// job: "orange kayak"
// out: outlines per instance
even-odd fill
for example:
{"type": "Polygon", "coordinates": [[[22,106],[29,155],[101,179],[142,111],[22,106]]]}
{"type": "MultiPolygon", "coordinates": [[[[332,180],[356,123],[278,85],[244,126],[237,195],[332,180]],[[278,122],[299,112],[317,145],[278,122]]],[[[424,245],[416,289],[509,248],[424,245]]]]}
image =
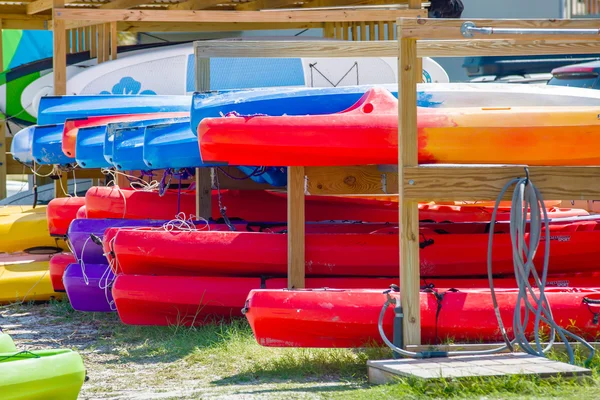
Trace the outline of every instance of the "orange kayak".
{"type": "MultiPolygon", "coordinates": [[[[198,126],[198,136],[202,159],[206,162],[224,162],[234,165],[292,166],[336,166],[382,164],[398,164],[398,130],[397,101],[386,89],[372,88],[350,109],[334,114],[295,116],[231,116],[204,119],[198,126]]],[[[600,165],[600,153],[597,149],[600,142],[600,107],[554,107],[550,110],[543,107],[519,107],[515,108],[468,108],[444,109],[418,108],[418,147],[419,163],[561,165],[583,166],[600,165]]]]}

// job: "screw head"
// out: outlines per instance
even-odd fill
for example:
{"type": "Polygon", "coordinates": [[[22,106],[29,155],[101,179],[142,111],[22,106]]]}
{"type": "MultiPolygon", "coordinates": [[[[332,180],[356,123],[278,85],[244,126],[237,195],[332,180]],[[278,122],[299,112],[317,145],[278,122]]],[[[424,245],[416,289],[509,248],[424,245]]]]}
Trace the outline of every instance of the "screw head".
{"type": "Polygon", "coordinates": [[[408,181],[409,185],[414,185],[415,181],[414,183],[414,179],[413,181],[412,179],[408,181]]]}

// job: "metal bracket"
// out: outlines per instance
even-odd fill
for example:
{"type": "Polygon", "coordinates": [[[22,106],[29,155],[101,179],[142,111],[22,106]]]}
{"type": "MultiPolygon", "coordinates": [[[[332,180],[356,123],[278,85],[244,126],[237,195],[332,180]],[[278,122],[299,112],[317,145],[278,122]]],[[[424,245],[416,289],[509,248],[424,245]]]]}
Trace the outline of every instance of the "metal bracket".
{"type": "Polygon", "coordinates": [[[461,34],[466,38],[470,38],[474,37],[474,33],[470,30],[476,27],[475,23],[474,23],[470,21],[467,21],[462,24],[461,29],[461,34]]]}

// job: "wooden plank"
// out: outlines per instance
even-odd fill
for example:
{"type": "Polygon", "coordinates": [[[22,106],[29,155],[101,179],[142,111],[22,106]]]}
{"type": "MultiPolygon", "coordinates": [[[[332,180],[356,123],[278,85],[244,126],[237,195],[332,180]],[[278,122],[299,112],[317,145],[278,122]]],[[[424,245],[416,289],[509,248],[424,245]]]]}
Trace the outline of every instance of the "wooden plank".
{"type": "MultiPolygon", "coordinates": [[[[248,11],[268,9],[273,9],[288,6],[293,4],[294,0],[255,0],[242,3],[238,3],[235,8],[235,10],[244,11],[248,11]]],[[[208,8],[207,6],[202,8],[208,8]]],[[[203,0],[196,0],[201,1],[203,0]]]]}
{"type": "Polygon", "coordinates": [[[104,24],[102,40],[103,44],[103,60],[105,61],[109,61],[110,59],[110,38],[111,34],[110,29],[111,27],[111,23],[107,23],[105,24],[104,24]]]}
{"type": "Polygon", "coordinates": [[[195,43],[197,55],[203,57],[288,57],[292,58],[299,57],[323,57],[324,53],[328,57],[397,57],[397,43],[393,41],[370,42],[358,41],[354,42],[348,41],[343,42],[323,41],[228,41],[219,42],[201,41],[195,43]]]}
{"type": "MultiPolygon", "coordinates": [[[[403,331],[404,335],[404,345],[417,345],[421,343],[420,300],[419,226],[418,203],[407,199],[404,188],[400,185],[399,190],[400,258],[401,262],[400,279],[401,302],[404,315],[403,331]]],[[[417,92],[417,79],[420,79],[422,72],[416,68],[417,60],[417,40],[401,38],[398,61],[398,70],[400,74],[398,81],[398,112],[400,117],[398,135],[399,150],[398,159],[398,174],[400,182],[404,182],[402,178],[405,173],[405,168],[418,165],[418,144],[416,96],[417,92]]]]}
{"type": "Polygon", "coordinates": [[[217,5],[222,3],[222,0],[187,0],[189,1],[184,1],[180,3],[170,5],[168,8],[170,10],[197,10],[210,8],[217,5]]]}
{"type": "Polygon", "coordinates": [[[212,215],[212,189],[211,168],[196,168],[196,215],[197,219],[201,218],[210,219],[212,215]]]}
{"type": "Polygon", "coordinates": [[[60,8],[55,11],[54,20],[79,20],[103,22],[120,21],[174,22],[191,22],[200,23],[211,22],[215,23],[222,22],[228,23],[232,21],[252,23],[311,22],[350,22],[392,20],[402,17],[415,18],[423,12],[416,10],[328,10],[324,11],[312,10],[296,10],[290,11],[286,10],[262,11],[223,11],[203,10],[199,11],[191,10],[104,10],[98,13],[95,9],[72,8],[60,8]]]}
{"type": "Polygon", "coordinates": [[[35,14],[48,10],[52,9],[53,3],[54,0],[37,0],[31,2],[26,5],[26,13],[29,14],[35,14]]]}
{"type": "Polygon", "coordinates": [[[27,18],[19,18],[22,16],[16,15],[0,15],[0,19],[2,19],[4,29],[13,29],[36,30],[47,30],[51,24],[51,15],[42,15],[30,16],[27,18]],[[36,18],[28,18],[30,17],[38,17],[36,18]]]}
{"type": "Polygon", "coordinates": [[[90,27],[89,26],[90,38],[89,48],[90,50],[90,56],[93,58],[97,57],[97,46],[98,42],[97,27],[98,26],[94,25],[90,27]]]}
{"type": "Polygon", "coordinates": [[[355,41],[360,40],[358,34],[358,24],[356,23],[351,23],[351,40],[355,41]]]}
{"type": "Polygon", "coordinates": [[[288,231],[287,235],[288,239],[288,289],[305,288],[305,203],[304,184],[305,176],[303,167],[288,167],[288,183],[287,187],[288,193],[288,231]]]}
{"type": "Polygon", "coordinates": [[[359,22],[360,28],[360,40],[362,41],[366,41],[367,39],[367,28],[365,22],[359,22]]]}
{"type": "MultiPolygon", "coordinates": [[[[447,40],[466,39],[461,32],[461,27],[465,21],[473,22],[477,27],[510,28],[517,28],[524,29],[528,28],[561,29],[599,29],[598,19],[533,19],[527,20],[505,19],[494,20],[486,19],[437,19],[419,18],[415,19],[401,18],[398,23],[403,37],[417,39],[430,39],[447,40]]],[[[537,40],[547,40],[549,35],[531,34],[524,35],[506,34],[500,34],[486,35],[476,34],[473,39],[483,39],[487,38],[500,39],[508,39],[523,38],[530,41],[537,40]]],[[[576,35],[564,33],[555,36],[560,40],[572,39],[581,40],[598,38],[598,33],[586,35],[576,35]]]]}
{"type": "Polygon", "coordinates": [[[418,57],[460,57],[481,56],[485,55],[492,56],[496,55],[501,56],[531,55],[548,54],[596,54],[600,53],[600,42],[596,40],[539,40],[535,41],[513,40],[502,40],[418,40],[418,57]]]}
{"type": "Polygon", "coordinates": [[[349,38],[349,29],[348,22],[343,22],[341,23],[342,35],[342,39],[347,41],[349,38]]]}
{"type": "Polygon", "coordinates": [[[115,22],[111,22],[110,25],[110,60],[116,60],[117,58],[118,40],[117,23],[115,22]]]}
{"type": "Polygon", "coordinates": [[[85,51],[86,47],[85,46],[86,43],[85,38],[85,29],[83,28],[78,28],[77,30],[77,34],[78,44],[77,51],[80,52],[85,51]]]}
{"type": "MultiPolygon", "coordinates": [[[[524,176],[524,166],[472,166],[426,166],[404,168],[404,197],[413,201],[424,200],[495,200],[501,190],[507,182],[514,178],[524,176]]],[[[589,200],[600,199],[600,167],[533,167],[529,167],[530,177],[546,199],[560,199],[589,200]]]]}
{"type": "Polygon", "coordinates": [[[111,9],[127,9],[150,3],[150,0],[112,0],[102,5],[98,8],[101,9],[106,10],[111,9]]]}
{"type": "Polygon", "coordinates": [[[408,0],[408,7],[411,9],[418,9],[422,8],[422,5],[421,0],[408,0]]]}
{"type": "Polygon", "coordinates": [[[334,38],[335,36],[335,30],[334,23],[324,23],[323,32],[323,37],[326,38],[334,38]]]}
{"type": "Polygon", "coordinates": [[[342,31],[341,24],[340,22],[333,22],[335,27],[335,38],[337,39],[341,39],[342,35],[342,31]]]}
{"type": "Polygon", "coordinates": [[[387,40],[391,40],[390,41],[395,39],[394,33],[395,31],[395,24],[392,22],[387,22],[387,40]]]}
{"type": "MultiPolygon", "coordinates": [[[[66,67],[67,39],[65,27],[65,22],[61,20],[55,20],[53,27],[53,58],[54,86],[54,91],[55,95],[66,95],[66,67]]],[[[64,0],[53,0],[54,14],[56,16],[56,8],[64,7],[64,0]]]]}
{"type": "Polygon", "coordinates": [[[200,23],[181,22],[177,23],[161,22],[118,22],[118,31],[125,32],[196,32],[212,32],[256,30],[294,29],[320,28],[323,24],[318,22],[312,23],[239,23],[235,22],[223,23],[200,23]]]}
{"type": "Polygon", "coordinates": [[[329,167],[305,167],[305,174],[308,178],[308,183],[307,187],[308,191],[312,195],[332,195],[355,194],[398,194],[398,176],[397,172],[383,172],[375,165],[369,166],[329,167]]]}
{"type": "MultiPolygon", "coordinates": [[[[375,24],[374,22],[370,22],[369,25],[369,39],[370,41],[374,41],[376,36],[375,33],[375,24]]],[[[396,46],[394,43],[394,47],[397,47],[396,46]]],[[[397,50],[394,48],[394,52],[395,51],[397,50]]]]}
{"type": "Polygon", "coordinates": [[[378,40],[382,41],[385,40],[385,32],[384,23],[383,21],[379,21],[377,24],[378,28],[378,40]]]}
{"type": "Polygon", "coordinates": [[[104,47],[105,45],[104,38],[104,32],[105,24],[98,24],[97,27],[97,55],[98,61],[97,59],[98,64],[102,63],[108,60],[104,59],[105,53],[104,47]]]}

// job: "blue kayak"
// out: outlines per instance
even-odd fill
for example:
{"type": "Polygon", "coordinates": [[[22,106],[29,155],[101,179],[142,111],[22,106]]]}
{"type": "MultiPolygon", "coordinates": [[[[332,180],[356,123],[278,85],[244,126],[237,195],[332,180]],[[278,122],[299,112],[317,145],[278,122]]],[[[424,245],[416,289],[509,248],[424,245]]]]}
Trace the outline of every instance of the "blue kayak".
{"type": "Polygon", "coordinates": [[[34,160],[32,154],[32,149],[33,133],[35,126],[30,126],[21,130],[14,135],[11,145],[10,151],[12,155],[15,160],[24,164],[32,165],[34,160]]]}
{"type": "Polygon", "coordinates": [[[107,129],[107,125],[100,125],[102,126],[79,128],[76,140],[76,158],[78,165],[84,168],[108,168],[113,166],[105,160],[103,153],[104,140],[107,129]]]}
{"type": "Polygon", "coordinates": [[[282,187],[287,185],[287,168],[283,167],[258,167],[238,166],[237,168],[239,169],[248,176],[254,181],[258,183],[263,183],[268,184],[272,186],[278,187],[282,187]]]}
{"type": "Polygon", "coordinates": [[[81,118],[95,116],[166,112],[182,112],[189,111],[191,102],[191,96],[167,96],[145,95],[79,95],[77,96],[50,96],[41,98],[38,113],[38,125],[45,125],[63,123],[69,118],[81,118]]]}
{"type": "Polygon", "coordinates": [[[32,155],[36,163],[43,165],[46,164],[60,164],[62,165],[75,163],[75,159],[67,156],[62,151],[62,139],[64,124],[43,125],[36,125],[33,130],[32,147],[32,155]]]}
{"type": "MultiPolygon", "coordinates": [[[[118,170],[146,170],[147,166],[144,162],[143,154],[144,136],[145,128],[150,125],[163,124],[169,124],[181,122],[189,122],[189,118],[163,118],[157,119],[127,122],[121,123],[119,127],[114,130],[112,142],[112,163],[118,170]]],[[[197,141],[194,147],[198,148],[197,141]]]]}

